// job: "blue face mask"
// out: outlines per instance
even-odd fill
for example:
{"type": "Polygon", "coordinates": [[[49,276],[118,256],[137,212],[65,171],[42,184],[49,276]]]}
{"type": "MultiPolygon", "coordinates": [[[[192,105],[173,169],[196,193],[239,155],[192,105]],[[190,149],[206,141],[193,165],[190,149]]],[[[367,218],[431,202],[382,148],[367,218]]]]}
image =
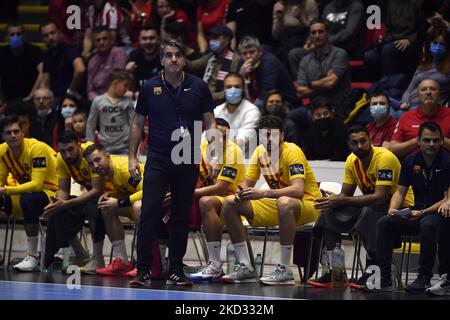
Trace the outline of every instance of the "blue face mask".
{"type": "Polygon", "coordinates": [[[237,104],[241,101],[242,95],[242,90],[239,88],[230,88],[225,90],[225,96],[228,103],[233,104],[237,104]]]}
{"type": "Polygon", "coordinates": [[[437,43],[434,42],[430,43],[430,50],[431,54],[434,58],[438,58],[444,55],[446,51],[446,45],[438,43],[437,43]]]}
{"type": "Polygon", "coordinates": [[[18,36],[10,36],[9,39],[9,43],[12,49],[17,49],[22,47],[24,43],[23,36],[22,36],[16,35],[18,36]]]}
{"type": "Polygon", "coordinates": [[[221,44],[220,40],[215,39],[211,39],[210,41],[209,39],[209,45],[210,49],[214,52],[218,52],[221,46],[221,44]]]}
{"type": "Polygon", "coordinates": [[[377,104],[375,105],[371,105],[370,108],[370,113],[373,119],[376,121],[386,116],[388,111],[385,105],[377,104]]]}

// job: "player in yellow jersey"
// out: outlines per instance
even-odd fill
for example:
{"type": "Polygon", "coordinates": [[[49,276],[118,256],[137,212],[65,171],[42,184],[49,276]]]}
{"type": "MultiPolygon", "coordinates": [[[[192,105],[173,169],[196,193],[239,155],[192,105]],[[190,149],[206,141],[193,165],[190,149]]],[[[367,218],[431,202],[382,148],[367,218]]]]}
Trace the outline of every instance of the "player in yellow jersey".
{"type": "MultiPolygon", "coordinates": [[[[107,267],[95,270],[97,274],[106,275],[125,275],[133,269],[128,260],[124,239],[124,230],[122,224],[119,219],[119,215],[124,216],[136,221],[132,205],[137,201],[142,199],[142,178],[134,179],[132,178],[128,169],[128,158],[108,154],[102,144],[94,144],[86,148],[83,155],[88,163],[92,171],[97,174],[110,180],[115,190],[111,193],[107,192],[101,195],[98,204],[98,208],[101,212],[107,234],[110,240],[114,250],[115,258],[107,267]]],[[[140,162],[140,169],[142,173],[145,167],[140,162]]]]}
{"type": "Polygon", "coordinates": [[[49,202],[51,197],[55,196],[58,186],[56,166],[56,152],[46,144],[35,139],[24,138],[24,134],[18,120],[17,116],[11,115],[4,118],[0,124],[0,131],[5,142],[0,145],[0,207],[6,214],[11,214],[15,206],[20,208],[24,218],[24,226],[27,237],[28,247],[27,257],[13,267],[16,271],[33,271],[39,268],[37,248],[38,244],[39,220],[44,208],[49,202]],[[16,182],[15,186],[5,185],[9,173],[11,173],[16,182]]]}
{"type": "Polygon", "coordinates": [[[321,196],[315,177],[301,149],[294,144],[283,141],[282,122],[278,117],[270,116],[263,116],[259,123],[261,144],[256,148],[252,156],[243,182],[236,194],[225,198],[223,207],[226,223],[239,263],[231,273],[221,278],[222,282],[229,283],[256,282],[256,274],[254,268],[251,264],[247,245],[245,229],[239,215],[244,215],[252,226],[272,226],[279,225],[281,251],[280,262],[269,275],[260,279],[263,284],[272,285],[290,285],[294,284],[293,272],[289,266],[292,252],[296,226],[315,221],[319,213],[313,206],[313,201],[321,196]],[[270,189],[266,190],[254,188],[262,173],[270,189]]]}
{"type": "MultiPolygon", "coordinates": [[[[344,180],[340,194],[328,193],[326,197],[317,200],[316,208],[322,212],[314,228],[315,236],[323,235],[323,241],[328,251],[326,254],[330,255],[336,244],[341,242],[341,233],[357,232],[361,238],[367,253],[366,260],[366,267],[376,264],[376,239],[377,221],[386,214],[391,197],[397,189],[401,166],[399,161],[394,154],[385,148],[372,146],[367,127],[359,125],[353,125],[347,132],[347,143],[352,153],[346,159],[344,180]],[[362,191],[363,195],[353,196],[357,186],[362,191]]],[[[319,287],[331,287],[331,270],[315,281],[308,281],[309,284],[319,287]]],[[[360,289],[371,274],[364,272],[363,276],[350,285],[360,289]]],[[[415,203],[411,189],[405,198],[404,205],[411,206],[415,203]]]]}
{"type": "MultiPolygon", "coordinates": [[[[83,143],[79,142],[76,133],[68,131],[59,135],[57,140],[59,151],[57,158],[57,162],[59,185],[57,194],[53,201],[44,208],[44,213],[48,218],[47,226],[45,258],[44,263],[47,269],[51,264],[55,253],[62,247],[65,256],[70,244],[75,253],[75,260],[67,262],[80,266],[86,265],[83,270],[95,270],[105,266],[102,250],[105,233],[103,223],[97,208],[98,199],[105,189],[105,179],[92,172],[87,162],[83,157],[83,152],[92,142],[83,143]],[[77,235],[83,227],[86,218],[89,222],[93,243],[93,258],[90,262],[89,253],[83,248],[77,235]],[[87,190],[78,196],[71,196],[71,189],[72,179],[87,190]]],[[[63,272],[67,268],[68,264],[63,264],[63,272]]]]}
{"type": "Polygon", "coordinates": [[[198,200],[202,219],[203,230],[206,237],[209,256],[209,261],[207,265],[198,272],[187,276],[189,279],[195,282],[214,281],[219,279],[224,275],[220,259],[220,253],[222,232],[223,216],[221,213],[224,196],[233,195],[237,191],[237,187],[243,182],[245,171],[244,158],[241,149],[234,143],[227,139],[227,135],[230,129],[228,122],[220,118],[216,118],[217,129],[222,132],[222,137],[220,144],[222,147],[221,167],[217,178],[212,180],[208,179],[208,165],[209,161],[207,151],[208,142],[202,142],[201,148],[203,161],[200,166],[199,181],[202,187],[196,189],[194,194],[195,200],[198,200]]]}

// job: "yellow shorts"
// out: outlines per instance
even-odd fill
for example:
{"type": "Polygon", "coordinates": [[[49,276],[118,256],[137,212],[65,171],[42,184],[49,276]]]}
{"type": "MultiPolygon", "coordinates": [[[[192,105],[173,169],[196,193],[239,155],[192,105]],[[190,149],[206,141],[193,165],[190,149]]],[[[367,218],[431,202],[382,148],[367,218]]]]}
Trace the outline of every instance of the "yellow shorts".
{"type": "MultiPolygon", "coordinates": [[[[250,225],[255,226],[275,226],[279,224],[279,220],[277,203],[277,199],[267,198],[261,198],[263,199],[253,200],[250,201],[253,211],[253,220],[249,220],[250,225]]],[[[313,201],[303,200],[298,200],[300,211],[299,217],[296,222],[296,225],[301,225],[315,221],[319,215],[319,211],[315,209],[313,201]]]]}
{"type": "MultiPolygon", "coordinates": [[[[220,216],[220,220],[222,225],[225,225],[225,221],[223,211],[223,204],[225,197],[223,196],[213,196],[218,199],[222,206],[221,209],[220,216]]],[[[242,222],[247,221],[245,217],[241,215],[241,220],[244,221],[242,222]]]]}

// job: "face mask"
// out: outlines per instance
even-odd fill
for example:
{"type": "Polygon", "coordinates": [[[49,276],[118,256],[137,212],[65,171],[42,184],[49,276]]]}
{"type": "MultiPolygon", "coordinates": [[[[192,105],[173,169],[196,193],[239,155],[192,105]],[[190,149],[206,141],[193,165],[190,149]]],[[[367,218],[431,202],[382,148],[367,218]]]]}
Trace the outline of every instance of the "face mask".
{"type": "Polygon", "coordinates": [[[322,118],[315,120],[315,123],[317,126],[321,131],[325,131],[329,129],[330,128],[332,123],[332,118],[330,117],[326,117],[328,118],[322,118]]]}
{"type": "Polygon", "coordinates": [[[377,105],[371,105],[370,108],[370,113],[373,119],[376,121],[380,119],[381,119],[387,115],[387,107],[380,104],[375,104],[377,105]]]}
{"type": "Polygon", "coordinates": [[[61,116],[62,114],[63,118],[66,118],[72,116],[74,112],[77,109],[74,107],[64,107],[62,108],[61,109],[61,116]]]}
{"type": "Polygon", "coordinates": [[[444,55],[446,51],[446,46],[443,44],[433,42],[431,43],[430,44],[430,50],[431,54],[434,58],[438,58],[444,55]]]}
{"type": "Polygon", "coordinates": [[[225,96],[228,103],[233,104],[238,104],[241,100],[242,94],[242,90],[239,88],[230,88],[225,90],[225,96]]]}
{"type": "Polygon", "coordinates": [[[268,116],[269,115],[279,116],[284,116],[283,104],[281,103],[271,103],[273,104],[268,104],[266,108],[268,116]]]}
{"type": "Polygon", "coordinates": [[[220,40],[215,39],[211,39],[210,41],[209,39],[209,45],[210,49],[214,52],[218,52],[220,50],[221,44],[220,40]]]}
{"type": "Polygon", "coordinates": [[[12,49],[17,49],[22,47],[24,43],[23,38],[23,36],[10,36],[9,39],[9,43],[12,49]]]}
{"type": "Polygon", "coordinates": [[[50,109],[46,109],[40,110],[37,111],[38,116],[42,118],[46,117],[47,115],[51,113],[52,109],[51,111],[51,107],[50,109]]]}

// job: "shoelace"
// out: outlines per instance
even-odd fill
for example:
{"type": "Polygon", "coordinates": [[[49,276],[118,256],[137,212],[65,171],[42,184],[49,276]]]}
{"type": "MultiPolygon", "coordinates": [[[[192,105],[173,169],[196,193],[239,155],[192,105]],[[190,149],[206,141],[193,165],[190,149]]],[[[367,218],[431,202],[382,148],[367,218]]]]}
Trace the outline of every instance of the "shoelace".
{"type": "Polygon", "coordinates": [[[202,274],[209,275],[213,275],[217,273],[215,270],[215,267],[211,264],[209,264],[209,265],[205,267],[205,269],[201,271],[202,274]]]}
{"type": "Polygon", "coordinates": [[[283,269],[281,265],[279,265],[273,269],[269,275],[270,276],[274,276],[278,274],[281,274],[283,271],[283,269]]]}

